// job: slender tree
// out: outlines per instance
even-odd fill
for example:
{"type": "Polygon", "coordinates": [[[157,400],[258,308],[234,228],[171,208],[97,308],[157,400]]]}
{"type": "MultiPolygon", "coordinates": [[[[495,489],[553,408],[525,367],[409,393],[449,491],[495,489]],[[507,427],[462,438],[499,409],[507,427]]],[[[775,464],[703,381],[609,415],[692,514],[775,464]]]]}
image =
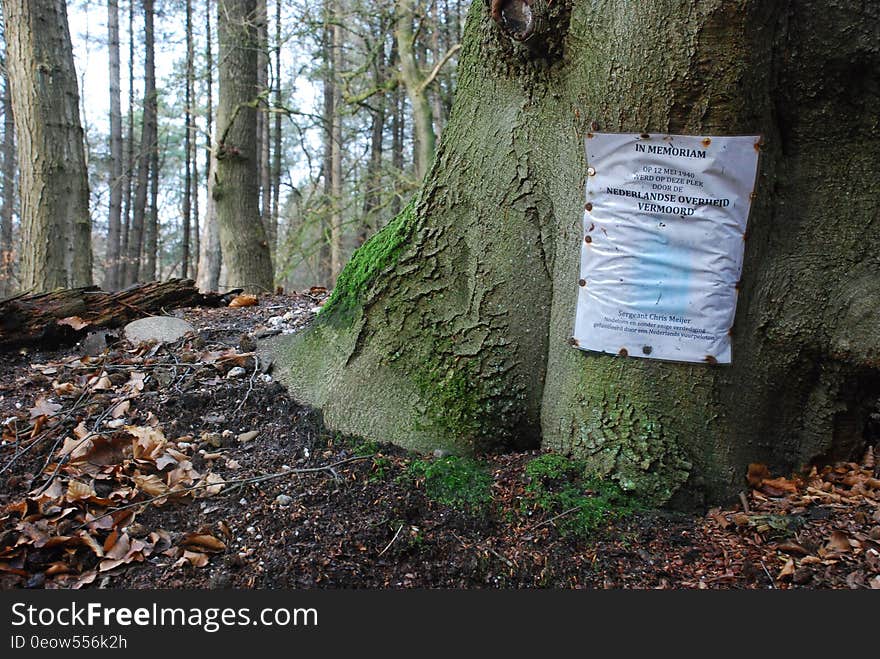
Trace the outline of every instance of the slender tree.
{"type": "Polygon", "coordinates": [[[257,66],[258,38],[255,24],[256,0],[218,0],[219,78],[219,99],[217,120],[216,165],[212,194],[215,201],[221,241],[231,285],[259,292],[273,290],[273,276],[268,244],[259,209],[259,159],[256,146],[257,112],[259,101],[257,66]]]}
{"type": "Polygon", "coordinates": [[[8,72],[17,131],[20,180],[22,251],[21,266],[21,287],[28,290],[46,290],[58,287],[88,285],[92,280],[91,230],[89,212],[89,195],[82,129],[79,113],[79,95],[65,4],[63,0],[32,2],[21,0],[3,0],[8,72]]]}
{"type": "Polygon", "coordinates": [[[107,0],[107,8],[110,110],[109,115],[110,125],[109,196],[108,229],[104,279],[104,289],[113,290],[119,287],[122,200],[124,181],[123,169],[122,118],[121,114],[119,9],[117,0],[107,0]]]}
{"type": "Polygon", "coordinates": [[[158,98],[155,69],[155,9],[154,0],[143,0],[145,55],[145,72],[144,121],[149,133],[145,142],[146,168],[149,179],[149,204],[145,212],[141,279],[148,281],[155,280],[157,275],[156,264],[158,244],[158,210],[157,206],[158,192],[159,161],[158,124],[158,98]]]}
{"type": "Polygon", "coordinates": [[[282,133],[282,79],[281,58],[282,36],[282,0],[276,0],[275,5],[274,83],[274,104],[275,108],[274,117],[272,168],[271,183],[271,211],[267,232],[274,265],[278,239],[279,210],[281,183],[282,133]]]}
{"type": "Polygon", "coordinates": [[[194,56],[192,10],[192,0],[186,0],[185,7],[186,70],[185,81],[185,133],[184,137],[185,145],[184,149],[185,153],[184,186],[181,250],[181,273],[184,278],[188,277],[190,258],[190,239],[193,190],[192,165],[193,150],[192,146],[193,128],[193,120],[192,105],[193,101],[192,86],[194,75],[194,56]]]}
{"type": "Polygon", "coordinates": [[[135,58],[134,35],[134,0],[129,0],[128,17],[128,100],[127,126],[125,142],[124,191],[124,206],[122,220],[120,254],[121,261],[118,276],[117,285],[122,286],[130,283],[132,264],[130,260],[130,242],[132,231],[133,199],[133,188],[135,160],[135,126],[134,103],[135,99],[134,86],[134,64],[135,58]]]}
{"type": "Polygon", "coordinates": [[[213,19],[212,0],[205,0],[205,30],[206,36],[205,59],[206,109],[207,142],[205,152],[205,177],[207,188],[207,202],[200,243],[197,277],[197,286],[204,291],[214,291],[218,290],[222,261],[220,237],[216,214],[216,205],[213,192],[214,188],[216,163],[213,157],[212,143],[214,126],[213,117],[213,66],[212,23],[213,19]]]}

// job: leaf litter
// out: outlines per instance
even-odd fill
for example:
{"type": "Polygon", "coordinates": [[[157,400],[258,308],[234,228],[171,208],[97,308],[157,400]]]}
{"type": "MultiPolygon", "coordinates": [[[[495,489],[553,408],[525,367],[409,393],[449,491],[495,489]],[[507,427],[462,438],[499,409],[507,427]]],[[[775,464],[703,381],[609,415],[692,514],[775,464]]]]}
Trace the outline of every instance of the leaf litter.
{"type": "Polygon", "coordinates": [[[318,415],[292,402],[254,350],[259,339],[303,327],[326,298],[326,290],[313,289],[300,295],[264,296],[224,309],[190,309],[184,314],[199,330],[175,343],[134,346],[119,340],[100,355],[85,355],[76,349],[10,354],[0,384],[0,588],[163,587],[359,587],[770,588],[880,588],[880,481],[873,447],[857,461],[821,466],[799,475],[775,475],[763,464],[750,465],[739,502],[698,515],[646,510],[608,523],[590,539],[575,539],[562,532],[565,519],[530,504],[525,466],[538,452],[482,457],[491,478],[492,508],[480,512],[459,510],[428,498],[423,483],[406,478],[413,457],[390,445],[369,445],[325,431],[318,415]],[[237,367],[243,375],[227,377],[237,367]]]}

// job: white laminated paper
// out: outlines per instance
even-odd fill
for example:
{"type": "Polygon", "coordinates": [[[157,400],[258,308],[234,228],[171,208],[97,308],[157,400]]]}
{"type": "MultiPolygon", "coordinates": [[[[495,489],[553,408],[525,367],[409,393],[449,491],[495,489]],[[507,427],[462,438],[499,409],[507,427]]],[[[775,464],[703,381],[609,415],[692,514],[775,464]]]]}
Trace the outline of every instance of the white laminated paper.
{"type": "Polygon", "coordinates": [[[744,235],[756,178],[760,136],[719,137],[590,133],[585,141],[588,163],[578,303],[572,344],[581,349],[637,357],[690,362],[731,363],[730,330],[733,324],[744,251],[744,235]]]}

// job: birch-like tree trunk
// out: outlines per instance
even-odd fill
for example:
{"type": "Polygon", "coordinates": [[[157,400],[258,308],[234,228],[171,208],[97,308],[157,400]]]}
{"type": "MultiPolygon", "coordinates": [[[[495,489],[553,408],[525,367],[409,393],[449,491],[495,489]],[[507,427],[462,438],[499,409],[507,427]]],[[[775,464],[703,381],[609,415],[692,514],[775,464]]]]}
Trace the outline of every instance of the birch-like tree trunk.
{"type": "Polygon", "coordinates": [[[116,290],[119,286],[122,200],[124,182],[123,163],[122,124],[120,81],[120,55],[119,12],[117,0],[107,0],[108,32],[109,85],[110,105],[109,115],[110,127],[109,194],[107,247],[105,260],[104,285],[105,290],[116,290]]]}

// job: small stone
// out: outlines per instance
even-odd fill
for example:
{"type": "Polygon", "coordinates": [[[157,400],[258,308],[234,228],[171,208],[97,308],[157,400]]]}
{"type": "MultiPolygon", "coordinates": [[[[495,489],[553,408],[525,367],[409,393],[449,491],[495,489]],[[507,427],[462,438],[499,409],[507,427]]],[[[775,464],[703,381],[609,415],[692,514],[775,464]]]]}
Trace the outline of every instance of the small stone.
{"type": "Polygon", "coordinates": [[[246,374],[246,370],[243,367],[237,366],[229,370],[226,376],[227,379],[239,378],[244,376],[246,374]]]}
{"type": "Polygon", "coordinates": [[[246,528],[246,532],[249,534],[254,534],[257,532],[256,531],[255,527],[251,526],[249,526],[246,528]]]}
{"type": "Polygon", "coordinates": [[[266,321],[268,325],[273,326],[271,327],[276,327],[284,323],[284,319],[283,316],[273,316],[266,321]]]}
{"type": "Polygon", "coordinates": [[[192,325],[181,319],[168,316],[153,316],[136,320],[126,325],[123,331],[126,339],[135,345],[149,341],[168,343],[176,341],[189,332],[196,331],[192,325]]]}
{"type": "Polygon", "coordinates": [[[204,422],[208,424],[221,424],[226,422],[226,416],[219,414],[208,414],[203,417],[204,422]]]}
{"type": "Polygon", "coordinates": [[[438,459],[442,459],[451,455],[451,452],[445,449],[439,448],[433,451],[433,456],[438,459]]]}
{"type": "Polygon", "coordinates": [[[294,320],[295,316],[294,312],[292,311],[287,311],[282,317],[285,322],[289,322],[293,320],[294,320]]]}
{"type": "Polygon", "coordinates": [[[275,503],[281,506],[286,506],[290,504],[294,500],[290,496],[283,494],[279,494],[275,499],[275,503]]]}
{"type": "Polygon", "coordinates": [[[248,432],[242,433],[238,435],[237,440],[240,443],[246,443],[251,441],[257,437],[260,431],[250,431],[248,432]]]}
{"type": "Polygon", "coordinates": [[[267,374],[261,374],[260,376],[260,380],[265,383],[267,384],[272,382],[273,380],[272,376],[267,374]]]}
{"type": "Polygon", "coordinates": [[[241,498],[238,503],[241,505],[245,505],[247,504],[247,500],[245,498],[241,498]]]}

